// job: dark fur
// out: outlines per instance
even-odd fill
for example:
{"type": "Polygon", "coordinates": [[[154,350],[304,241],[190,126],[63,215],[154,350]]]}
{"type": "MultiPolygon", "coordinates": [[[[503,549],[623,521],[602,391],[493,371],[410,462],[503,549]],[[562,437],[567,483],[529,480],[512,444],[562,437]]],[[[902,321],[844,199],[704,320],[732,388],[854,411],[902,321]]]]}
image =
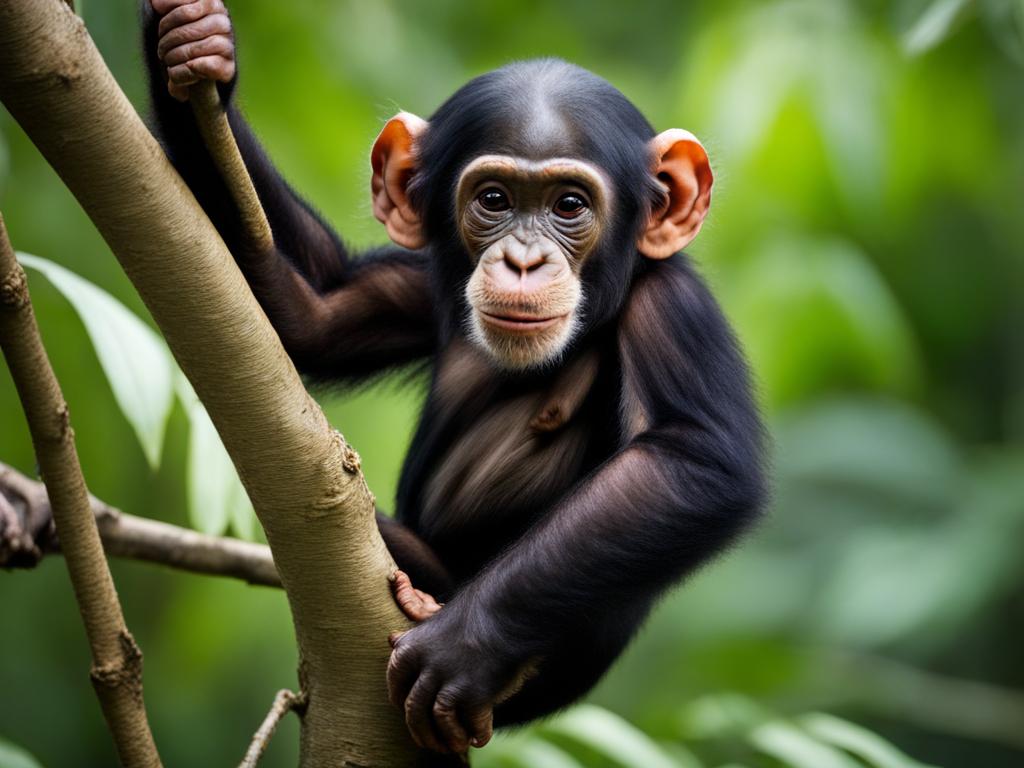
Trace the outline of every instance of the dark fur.
{"type": "Polygon", "coordinates": [[[228,243],[299,369],[313,379],[354,383],[385,371],[424,361],[432,367],[430,391],[402,473],[394,522],[382,521],[382,532],[397,561],[419,586],[448,601],[444,609],[416,630],[426,645],[405,653],[431,653],[458,693],[471,699],[485,669],[504,676],[539,660],[539,673],[495,711],[498,723],[522,722],[566,705],[588,691],[622,650],[662,591],[725,548],[762,507],[762,428],[751,396],[745,363],[714,299],[682,253],[659,263],[639,257],[635,238],[662,193],[650,174],[646,143],[655,131],[629,101],[603,79],[554,59],[517,63],[483,76],[463,87],[434,114],[420,148],[421,170],[410,193],[426,224],[431,245],[420,253],[384,246],[353,260],[333,231],[282,181],[233,105],[228,107],[231,123],[273,229],[279,253],[265,259],[246,253],[233,205],[199,138],[189,107],[170,100],[155,52],[155,21],[145,31],[157,130],[170,157],[228,243]],[[461,243],[453,218],[454,185],[466,162],[484,152],[578,157],[602,167],[613,181],[615,219],[584,268],[584,327],[565,355],[565,365],[516,374],[497,371],[464,339],[464,285],[474,262],[461,243]],[[537,416],[562,389],[575,394],[554,428],[537,429],[537,416]],[[596,356],[597,366],[565,367],[585,354],[596,356]],[[476,651],[447,658],[449,647],[476,651]]]}

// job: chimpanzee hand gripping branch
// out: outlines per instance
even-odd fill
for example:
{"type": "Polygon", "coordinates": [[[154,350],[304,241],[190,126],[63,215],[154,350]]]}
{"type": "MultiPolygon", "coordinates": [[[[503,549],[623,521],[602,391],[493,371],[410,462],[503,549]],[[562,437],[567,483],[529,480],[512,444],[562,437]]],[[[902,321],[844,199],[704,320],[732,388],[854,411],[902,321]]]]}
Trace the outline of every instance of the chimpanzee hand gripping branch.
{"type": "Polygon", "coordinates": [[[399,567],[395,597],[418,626],[395,638],[386,682],[418,745],[455,754],[487,742],[493,725],[520,723],[569,704],[590,689],[624,648],[661,592],[726,547],[756,516],[763,501],[762,430],[742,356],[716,302],[681,251],[697,234],[710,205],[712,176],[704,147],[686,130],[657,133],[619,90],[585,70],[552,58],[513,64],[471,80],[426,120],[402,112],[387,122],[371,150],[373,210],[393,242],[354,259],[335,233],[278,175],[232,102],[235,69],[233,28],[221,0],[143,0],[146,50],[157,131],[171,159],[225,240],[299,370],[317,382],[355,383],[399,367],[429,363],[429,392],[403,469],[394,520],[379,516],[380,531],[399,567]],[[187,99],[191,83],[216,80],[238,145],[272,229],[274,248],[269,252],[248,248],[236,208],[203,143],[187,99]]]}

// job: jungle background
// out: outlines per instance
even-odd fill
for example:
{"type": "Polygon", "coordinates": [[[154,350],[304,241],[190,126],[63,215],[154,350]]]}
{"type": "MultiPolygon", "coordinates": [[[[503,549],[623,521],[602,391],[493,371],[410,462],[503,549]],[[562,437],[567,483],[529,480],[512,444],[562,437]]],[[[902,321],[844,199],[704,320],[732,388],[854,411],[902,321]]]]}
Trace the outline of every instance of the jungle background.
{"type": "MultiPolygon", "coordinates": [[[[515,58],[559,55],[607,77],[638,105],[657,128],[686,127],[705,141],[717,175],[712,216],[689,251],[719,295],[749,354],[773,436],[774,501],[768,519],[744,545],[667,595],[627,654],[581,708],[558,720],[506,737],[479,754],[475,765],[855,768],[863,765],[1007,768],[1024,764],[1024,181],[1024,1],[829,0],[604,3],[495,0],[489,3],[248,0],[231,4],[239,46],[239,102],[286,177],[357,247],[383,240],[369,209],[367,151],[384,120],[400,108],[427,116],[466,79],[515,58]]],[[[112,564],[129,625],[145,652],[145,685],[153,729],[166,765],[235,765],[278,688],[295,686],[296,657],[284,593],[126,562],[112,564]]],[[[33,270],[29,282],[42,332],[69,404],[86,477],[94,494],[132,514],[259,538],[248,512],[202,475],[195,419],[169,393],[157,424],[141,427],[129,380],[146,382],[147,373],[103,366],[67,288],[33,270]]],[[[33,571],[0,573],[0,766],[112,766],[115,757],[88,679],[89,655],[62,560],[52,556],[33,571]]],[[[64,265],[147,319],[146,312],[86,216],[7,114],[0,109],[0,206],[17,249],[64,265]]],[[[381,506],[389,508],[423,385],[393,381],[356,393],[320,393],[328,415],[362,454],[364,470],[381,506]]],[[[132,0],[87,0],[78,7],[111,69],[140,111],[146,110],[136,8],[132,0]]],[[[0,459],[32,475],[35,461],[12,383],[0,372],[0,459]]],[[[297,724],[286,720],[265,759],[267,767],[295,764],[297,724]]]]}

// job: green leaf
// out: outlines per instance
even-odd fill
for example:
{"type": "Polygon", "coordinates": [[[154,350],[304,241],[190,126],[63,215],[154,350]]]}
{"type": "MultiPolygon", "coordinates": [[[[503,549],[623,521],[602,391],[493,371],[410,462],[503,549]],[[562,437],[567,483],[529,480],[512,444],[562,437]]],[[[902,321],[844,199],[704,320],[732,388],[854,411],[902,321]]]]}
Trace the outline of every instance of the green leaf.
{"type": "Polygon", "coordinates": [[[916,55],[926,52],[940,43],[950,35],[954,26],[971,4],[971,0],[935,0],[921,15],[915,23],[903,36],[903,47],[909,54],[916,55]]]}
{"type": "Polygon", "coordinates": [[[0,737],[0,768],[42,768],[41,764],[29,753],[25,750],[0,737]]]}
{"type": "Polygon", "coordinates": [[[541,730],[565,736],[576,741],[627,768],[689,768],[682,763],[671,757],[651,738],[620,717],[597,706],[583,704],[572,709],[543,726],[541,730]]]}
{"type": "Polygon", "coordinates": [[[806,730],[820,740],[841,748],[857,756],[876,768],[932,768],[909,757],[880,736],[863,727],[837,717],[823,713],[812,713],[800,717],[798,721],[806,730]]]}
{"type": "Polygon", "coordinates": [[[805,732],[793,725],[782,721],[773,721],[762,725],[753,730],[748,737],[751,744],[761,751],[781,761],[792,768],[863,768],[862,764],[831,746],[821,743],[805,732]]]}
{"type": "Polygon", "coordinates": [[[230,487],[228,501],[228,518],[231,530],[237,537],[252,541],[255,537],[256,518],[255,511],[233,465],[230,475],[230,487]]]}
{"type": "Polygon", "coordinates": [[[255,513],[231,460],[206,410],[183,373],[178,368],[174,378],[174,389],[188,416],[190,425],[187,471],[187,492],[189,519],[194,528],[211,535],[222,535],[230,526],[239,538],[251,540],[255,537],[255,513]]]}
{"type": "Polygon", "coordinates": [[[233,465],[207,412],[201,403],[197,402],[187,409],[190,428],[187,468],[187,488],[189,519],[194,528],[210,535],[221,535],[226,531],[231,519],[231,511],[234,505],[232,480],[235,474],[233,465]]]}
{"type": "Polygon", "coordinates": [[[679,720],[682,735],[684,739],[713,739],[718,738],[731,739],[751,730],[768,718],[770,714],[750,698],[740,694],[728,693],[720,693],[702,696],[688,703],[682,710],[679,720]]]}
{"type": "Polygon", "coordinates": [[[71,304],[82,320],[119,407],[134,430],[149,464],[154,468],[159,466],[167,421],[173,404],[172,387],[173,360],[165,343],[153,330],[117,300],[101,289],[61,266],[43,258],[18,252],[20,263],[44,274],[71,304]]]}
{"type": "Polygon", "coordinates": [[[536,735],[515,734],[489,744],[482,752],[474,755],[473,765],[477,768],[488,768],[488,766],[515,766],[515,768],[585,768],[582,763],[554,744],[536,735]]]}
{"type": "Polygon", "coordinates": [[[1024,0],[988,0],[980,6],[986,26],[990,34],[1003,52],[1019,65],[1024,66],[1024,0]]]}

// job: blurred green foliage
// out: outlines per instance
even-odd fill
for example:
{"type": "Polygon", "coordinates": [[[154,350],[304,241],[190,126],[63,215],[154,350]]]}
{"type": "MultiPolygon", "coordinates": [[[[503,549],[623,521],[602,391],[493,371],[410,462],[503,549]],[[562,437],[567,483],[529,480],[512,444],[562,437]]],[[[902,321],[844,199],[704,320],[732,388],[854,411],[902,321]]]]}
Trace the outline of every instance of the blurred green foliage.
{"type": "MultiPolygon", "coordinates": [[[[383,120],[399,107],[427,115],[465,79],[514,58],[559,54],[618,84],[659,128],[686,126],[706,141],[717,173],[714,212],[691,252],[717,290],[750,355],[776,442],[774,512],[751,541],[667,597],[633,646],[585,705],[541,726],[500,738],[478,757],[480,766],[791,766],[811,768],[921,765],[1005,768],[1024,764],[1024,557],[1024,289],[1024,4],[1018,0],[722,0],[716,3],[497,0],[486,4],[251,0],[231,5],[239,37],[242,105],[287,177],[357,246],[382,240],[369,211],[367,150],[383,120]]],[[[146,690],[156,736],[167,765],[234,765],[277,688],[294,686],[296,658],[286,601],[276,592],[129,563],[113,564],[130,626],[146,652],[146,690]]],[[[61,559],[51,558],[35,571],[0,575],[0,767],[32,765],[22,746],[46,766],[111,765],[115,759],[87,678],[88,653],[61,559]]],[[[61,293],[33,270],[30,283],[43,334],[70,405],[86,476],[95,494],[129,511],[186,525],[188,454],[209,449],[188,393],[177,386],[158,469],[148,416],[114,395],[80,318],[61,293]]],[[[88,220],[10,118],[0,110],[0,204],[17,247],[63,265],[146,317],[145,310],[88,220]]],[[[323,395],[328,414],[360,451],[371,486],[388,507],[420,395],[416,387],[383,386],[351,396],[323,395]]],[[[128,95],[146,109],[133,2],[85,0],[83,12],[91,33],[128,95]]],[[[35,464],[11,381],[0,373],[0,458],[30,472],[35,464]]],[[[271,745],[266,766],[294,765],[297,724],[288,719],[271,745]]],[[[221,517],[192,516],[196,526],[246,531],[237,500],[224,490],[221,517]]]]}

